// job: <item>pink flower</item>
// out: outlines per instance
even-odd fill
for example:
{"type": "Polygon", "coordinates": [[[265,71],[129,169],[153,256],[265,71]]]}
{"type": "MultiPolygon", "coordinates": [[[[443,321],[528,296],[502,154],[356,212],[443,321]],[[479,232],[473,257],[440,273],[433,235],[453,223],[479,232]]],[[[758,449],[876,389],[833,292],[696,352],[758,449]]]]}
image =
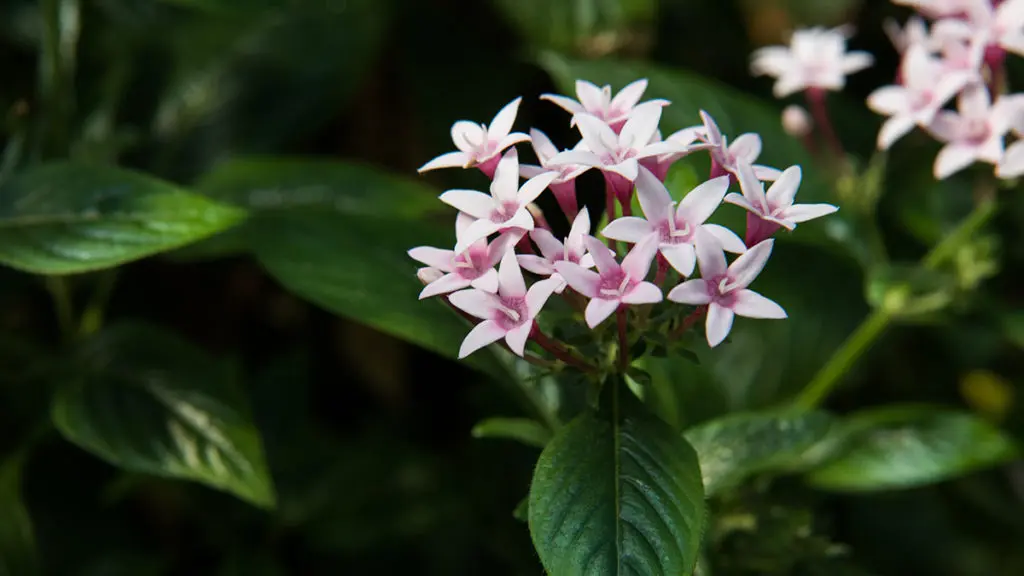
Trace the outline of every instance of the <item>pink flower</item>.
{"type": "Polygon", "coordinates": [[[1024,56],[1024,0],[1007,0],[994,7],[994,3],[988,0],[974,0],[965,7],[966,18],[960,19],[949,18],[938,22],[935,26],[936,31],[941,29],[944,36],[950,38],[958,38],[964,41],[980,41],[983,46],[987,46],[1024,56]]]}
{"type": "Polygon", "coordinates": [[[659,180],[664,181],[672,165],[680,159],[698,150],[710,150],[714,146],[700,141],[702,134],[701,127],[693,126],[676,131],[663,140],[659,131],[656,132],[650,143],[651,145],[663,142],[672,142],[680,145],[677,150],[653,157],[644,158],[639,161],[640,165],[651,171],[659,180]]]}
{"type": "MultiPolygon", "coordinates": [[[[625,87],[613,98],[609,84],[601,87],[584,80],[576,80],[576,93],[579,101],[561,95],[543,94],[541,99],[550,101],[574,115],[572,126],[576,123],[576,115],[584,113],[592,115],[603,121],[618,134],[635,108],[647,87],[648,81],[644,78],[631,83],[625,87]]],[[[670,104],[667,100],[657,99],[648,102],[663,106],[670,104]]]]}
{"type": "Polygon", "coordinates": [[[532,178],[519,187],[519,172],[517,151],[513,148],[506,152],[497,166],[494,179],[490,187],[490,195],[474,190],[448,190],[439,197],[441,201],[477,219],[464,231],[455,248],[456,253],[464,251],[473,243],[492,234],[517,229],[528,231],[534,229],[534,220],[528,207],[547,187],[558,174],[553,172],[547,172],[532,178]]]}
{"type": "Polygon", "coordinates": [[[774,182],[766,193],[763,186],[749,165],[740,164],[739,178],[742,194],[732,193],[725,196],[724,201],[741,207],[748,211],[746,245],[752,246],[771,236],[780,226],[792,231],[797,224],[836,212],[838,207],[828,204],[792,204],[802,179],[802,172],[800,166],[793,166],[785,170],[776,182],[774,182]]]}
{"type": "Polygon", "coordinates": [[[875,112],[888,116],[879,133],[877,145],[880,149],[886,150],[897,140],[911,131],[915,125],[928,126],[942,107],[956,94],[976,78],[977,72],[948,70],[943,62],[931,56],[924,45],[914,45],[907,50],[901,66],[903,85],[885,86],[876,90],[868,97],[867,104],[875,112]]]}
{"type": "Polygon", "coordinates": [[[514,353],[522,356],[536,317],[552,293],[556,281],[548,280],[537,282],[528,291],[514,252],[508,249],[503,256],[498,271],[498,285],[497,294],[475,289],[464,290],[450,295],[449,300],[453,305],[467,313],[484,321],[474,327],[463,341],[458,355],[460,359],[483,347],[503,338],[514,353]]]}
{"type": "MultiPolygon", "coordinates": [[[[894,4],[907,6],[913,8],[922,14],[930,18],[936,19],[950,17],[960,17],[970,12],[979,1],[979,0],[893,0],[894,4]]],[[[990,0],[980,0],[987,3],[990,0]]]]}
{"type": "Polygon", "coordinates": [[[747,288],[763,269],[771,253],[774,240],[766,240],[751,248],[727,267],[725,255],[714,236],[699,230],[696,245],[696,252],[701,274],[701,279],[687,280],[671,290],[667,298],[674,302],[699,306],[707,305],[706,336],[709,346],[714,347],[721,343],[729,333],[736,315],[761,319],[780,319],[788,317],[786,312],[775,302],[747,288]]]}
{"type": "Polygon", "coordinates": [[[1001,97],[992,105],[987,89],[981,85],[972,85],[960,93],[958,100],[958,112],[940,111],[928,130],[939,140],[947,143],[938,154],[934,166],[934,174],[937,179],[944,179],[978,161],[997,165],[1004,156],[1003,138],[1024,111],[1022,95],[1001,97]]]}
{"type": "Polygon", "coordinates": [[[555,293],[561,293],[566,285],[565,280],[556,272],[555,263],[562,261],[572,262],[588,269],[594,266],[593,257],[588,254],[584,242],[585,236],[589,234],[591,225],[588,211],[585,207],[575,218],[568,236],[563,244],[548,230],[536,228],[530,232],[530,236],[540,249],[542,256],[530,254],[523,254],[518,256],[520,266],[531,272],[543,276],[550,276],[558,282],[555,289],[555,293]]]}
{"type": "Polygon", "coordinates": [[[697,229],[704,228],[720,239],[730,252],[741,253],[747,249],[738,236],[725,227],[704,223],[721,204],[729,186],[729,178],[724,176],[713,179],[696,187],[683,198],[677,208],[665,186],[652,174],[644,168],[637,180],[637,194],[646,219],[637,217],[623,217],[612,222],[601,232],[606,238],[638,244],[650,236],[657,238],[658,249],[671,266],[684,276],[692,275],[696,262],[693,244],[697,229]]]}
{"type": "Polygon", "coordinates": [[[873,55],[862,51],[846,52],[846,43],[849,32],[844,28],[828,29],[817,27],[794,31],[789,47],[775,46],[758,49],[753,54],[751,68],[753,75],[766,75],[778,78],[773,90],[776,97],[781,98],[811,88],[826,90],[841,90],[845,85],[845,77],[870,66],[873,62],[873,55]]]}
{"type": "Polygon", "coordinates": [[[712,176],[717,176],[727,172],[737,176],[738,166],[743,163],[752,165],[756,175],[763,181],[774,181],[781,173],[778,169],[753,163],[757,160],[763,147],[760,137],[754,133],[745,133],[736,138],[730,145],[726,136],[723,135],[713,117],[701,109],[700,114],[703,122],[703,129],[701,133],[703,140],[712,146],[711,151],[712,159],[719,170],[713,170],[712,176]]]}
{"type": "Polygon", "coordinates": [[[658,247],[657,237],[651,236],[634,246],[619,265],[610,252],[600,241],[592,236],[588,236],[583,240],[598,269],[597,273],[572,262],[560,261],[555,263],[555,269],[574,290],[591,299],[585,310],[585,318],[589,327],[594,328],[610,316],[622,305],[658,303],[663,299],[659,287],[645,280],[658,247]]]}
{"type": "Polygon", "coordinates": [[[1024,140],[1018,140],[1007,147],[1003,156],[1000,160],[996,170],[996,174],[999,178],[1006,179],[1016,178],[1024,175],[1024,140]]]}
{"type": "MultiPolygon", "coordinates": [[[[560,152],[542,131],[535,129],[531,129],[530,136],[533,148],[541,166],[529,165],[520,165],[520,175],[528,179],[549,171],[557,172],[555,179],[551,182],[550,187],[560,207],[570,220],[576,218],[578,207],[576,196],[575,179],[591,168],[590,166],[571,164],[552,165],[551,160],[560,152]]],[[[575,149],[583,150],[582,140],[575,149]]]]}
{"type": "Polygon", "coordinates": [[[451,129],[451,137],[458,150],[440,155],[418,169],[419,173],[440,168],[458,167],[465,168],[476,166],[489,177],[493,177],[496,166],[503,151],[514,144],[530,140],[528,135],[517,132],[511,132],[517,113],[521,98],[517,98],[499,111],[489,126],[468,121],[459,121],[454,123],[451,129]]]}
{"type": "MultiPolygon", "coordinates": [[[[489,244],[485,237],[472,242],[465,251],[460,252],[430,247],[417,247],[407,251],[410,257],[431,267],[418,270],[418,277],[427,284],[418,297],[422,299],[463,289],[471,286],[489,292],[495,292],[498,287],[498,276],[494,268],[505,252],[521,238],[521,234],[504,234],[489,244]]],[[[471,217],[460,213],[456,222],[456,238],[464,237],[466,231],[473,221],[471,217]]]]}
{"type": "Polygon", "coordinates": [[[913,45],[923,44],[932,49],[939,48],[934,43],[924,19],[919,16],[912,16],[902,28],[894,19],[886,19],[883,23],[883,28],[899,54],[902,54],[913,45]]]}

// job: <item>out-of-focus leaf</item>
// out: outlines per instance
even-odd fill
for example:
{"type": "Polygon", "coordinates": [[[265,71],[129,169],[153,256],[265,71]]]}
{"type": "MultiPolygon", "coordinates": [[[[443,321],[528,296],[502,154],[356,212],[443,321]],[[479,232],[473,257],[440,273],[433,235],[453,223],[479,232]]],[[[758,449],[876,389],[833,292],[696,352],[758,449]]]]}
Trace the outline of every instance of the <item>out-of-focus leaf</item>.
{"type": "Polygon", "coordinates": [[[884,310],[894,317],[909,319],[919,316],[941,311],[952,302],[957,292],[957,280],[955,276],[944,271],[926,269],[916,265],[889,265],[874,270],[868,278],[866,288],[866,299],[873,306],[884,310]]]}
{"type": "Polygon", "coordinates": [[[808,480],[814,487],[835,491],[880,491],[921,486],[951,479],[1012,460],[1020,452],[1011,439],[991,424],[974,415],[940,408],[892,406],[855,413],[846,419],[839,431],[845,450],[836,458],[808,475],[808,480]]]}
{"type": "Polygon", "coordinates": [[[552,49],[574,54],[600,55],[608,52],[629,41],[635,32],[651,26],[654,20],[657,4],[655,0],[495,0],[505,15],[536,48],[552,49]]]}
{"type": "Polygon", "coordinates": [[[234,494],[262,507],[273,507],[275,498],[259,437],[244,399],[228,366],[170,333],[142,324],[124,324],[111,327],[85,342],[77,353],[77,371],[62,385],[53,402],[53,421],[65,438],[117,466],[137,472],[196,481],[234,494]]]}
{"type": "Polygon", "coordinates": [[[235,225],[244,217],[244,211],[211,200],[142,174],[109,167],[63,163],[41,165],[19,175],[0,188],[0,262],[25,271],[50,274],[65,274],[107,268],[194,242],[235,225]]]}
{"type": "Polygon", "coordinates": [[[267,8],[287,6],[293,2],[282,0],[162,0],[164,3],[184,6],[200,10],[214,12],[240,12],[244,13],[267,9],[267,8]]]}
{"type": "Polygon", "coordinates": [[[681,433],[685,428],[715,417],[727,411],[729,406],[729,401],[718,381],[705,366],[695,363],[692,359],[674,354],[663,357],[646,356],[637,362],[651,375],[651,384],[642,396],[650,409],[656,413],[667,423],[681,433]]]}
{"type": "Polygon", "coordinates": [[[1018,347],[1024,350],[1024,312],[1009,312],[1002,315],[1002,320],[1005,333],[1008,339],[1018,347]]]}
{"type": "Polygon", "coordinates": [[[125,552],[126,553],[104,554],[98,559],[85,565],[75,576],[160,576],[167,573],[166,563],[160,558],[125,552]]]}
{"type": "Polygon", "coordinates": [[[472,435],[477,438],[502,438],[516,440],[527,445],[543,448],[551,438],[551,431],[539,422],[524,418],[489,418],[477,424],[472,431],[472,435]]]}
{"type": "Polygon", "coordinates": [[[805,412],[770,412],[735,414],[707,422],[687,431],[685,436],[698,454],[706,492],[710,497],[737,485],[754,474],[765,473],[792,473],[804,471],[818,464],[824,454],[814,449],[833,429],[835,420],[830,414],[818,411],[805,412]]]}
{"type": "Polygon", "coordinates": [[[611,381],[600,412],[587,411],[559,430],[542,453],[533,478],[529,502],[529,523],[534,545],[547,572],[554,576],[611,576],[625,574],[692,574],[697,557],[705,521],[704,493],[696,454],[686,441],[644,408],[621,382],[611,381]]]}
{"type": "Polygon", "coordinates": [[[251,550],[232,552],[216,571],[216,576],[285,576],[289,574],[277,559],[269,552],[253,554],[251,550]]]}
{"type": "Polygon", "coordinates": [[[0,463],[0,576],[32,576],[40,573],[34,540],[32,520],[22,500],[21,492],[22,456],[19,455],[0,463]]]}

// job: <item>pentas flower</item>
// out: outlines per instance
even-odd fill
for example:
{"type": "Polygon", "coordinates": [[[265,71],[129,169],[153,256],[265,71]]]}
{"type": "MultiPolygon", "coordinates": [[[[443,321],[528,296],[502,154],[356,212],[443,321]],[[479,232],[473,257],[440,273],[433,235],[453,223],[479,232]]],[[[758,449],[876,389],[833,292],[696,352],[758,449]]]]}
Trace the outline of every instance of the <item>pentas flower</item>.
{"type": "Polygon", "coordinates": [[[934,164],[934,174],[937,179],[944,179],[976,162],[999,163],[1004,155],[1004,137],[1024,111],[1022,95],[1001,97],[993,106],[987,89],[981,85],[972,85],[961,92],[958,98],[958,113],[947,111],[940,112],[929,127],[931,133],[946,144],[939,153],[934,164]]]}
{"type": "Polygon", "coordinates": [[[584,242],[597,267],[597,273],[572,262],[562,261],[555,263],[555,269],[573,289],[590,299],[584,314],[588,327],[594,328],[605,320],[622,305],[658,303],[663,297],[659,287],[645,280],[652,261],[658,249],[658,239],[652,236],[635,245],[623,259],[621,266],[615,260],[614,256],[598,239],[588,235],[584,242]]]}
{"type": "MultiPolygon", "coordinates": [[[[545,172],[553,171],[558,173],[549,186],[557,201],[559,206],[570,220],[577,218],[578,206],[576,195],[575,179],[592,167],[575,164],[565,164],[557,165],[551,164],[551,160],[560,152],[542,130],[531,129],[530,134],[531,143],[541,165],[520,165],[520,176],[527,178],[537,177],[545,172]]],[[[583,140],[577,145],[576,150],[584,150],[583,140]]]]}
{"type": "Polygon", "coordinates": [[[657,239],[658,250],[671,266],[684,276],[692,275],[696,262],[693,244],[697,230],[703,228],[722,240],[722,244],[732,252],[741,253],[747,249],[741,239],[725,227],[704,223],[721,204],[729,186],[729,178],[724,176],[713,179],[696,187],[681,200],[677,207],[662,182],[644,168],[636,181],[638,198],[646,219],[637,217],[623,217],[612,222],[601,232],[606,238],[633,243],[640,243],[652,236],[657,239]]]}
{"type": "MultiPolygon", "coordinates": [[[[969,13],[979,1],[977,0],[892,0],[894,4],[911,7],[929,18],[937,19],[951,17],[962,17],[969,13]]],[[[988,3],[989,0],[979,0],[988,3]]]]}
{"type": "Polygon", "coordinates": [[[451,129],[451,137],[458,150],[440,155],[418,169],[420,173],[434,169],[455,167],[466,168],[476,166],[489,177],[493,178],[496,167],[503,151],[514,144],[530,140],[528,135],[517,132],[511,132],[517,113],[521,98],[516,98],[497,113],[489,126],[468,121],[459,121],[454,123],[451,129]]]}
{"type": "Polygon", "coordinates": [[[1003,156],[998,163],[996,170],[997,177],[1005,179],[1016,178],[1024,175],[1024,140],[1018,140],[1007,147],[1003,156]]]}
{"type": "MultiPolygon", "coordinates": [[[[426,285],[418,297],[422,299],[463,289],[471,286],[489,292],[495,292],[498,287],[498,276],[494,268],[505,252],[519,240],[522,234],[511,233],[502,235],[489,244],[485,237],[472,242],[465,251],[446,250],[432,247],[417,247],[407,251],[410,257],[430,267],[419,271],[418,276],[426,285]]],[[[456,235],[458,240],[464,238],[467,230],[474,220],[464,214],[459,214],[456,223],[456,235]]]]}
{"type": "Polygon", "coordinates": [[[528,291],[514,251],[508,249],[503,256],[498,271],[498,286],[496,294],[476,289],[465,290],[451,294],[448,300],[457,308],[484,321],[474,327],[463,341],[459,353],[460,359],[485,346],[504,338],[506,343],[514,353],[523,356],[526,342],[533,328],[534,320],[552,293],[556,283],[550,279],[535,283],[528,291]]]}
{"type": "Polygon", "coordinates": [[[467,227],[456,244],[455,251],[460,253],[479,240],[495,233],[501,233],[516,229],[526,231],[534,229],[534,220],[528,207],[559,174],[552,172],[547,172],[530,179],[520,187],[517,151],[513,147],[501,158],[488,194],[472,190],[448,190],[438,198],[443,202],[478,220],[467,227]]]}
{"type": "Polygon", "coordinates": [[[913,45],[922,44],[933,50],[937,50],[941,47],[935,43],[933,38],[924,19],[919,16],[912,16],[902,28],[894,19],[886,19],[883,23],[883,29],[899,54],[903,54],[913,45]]]}
{"type": "Polygon", "coordinates": [[[845,86],[845,77],[870,66],[874,62],[871,54],[861,51],[846,52],[846,43],[849,33],[845,28],[828,29],[817,27],[795,31],[792,35],[789,47],[774,46],[757,49],[752,56],[751,70],[756,75],[767,75],[777,78],[773,90],[776,97],[781,98],[808,89],[839,91],[845,86]]]}
{"type": "Polygon", "coordinates": [[[882,126],[877,139],[878,148],[886,150],[897,140],[908,133],[917,125],[924,127],[930,125],[941,108],[955,95],[976,78],[976,73],[969,71],[953,71],[946,68],[942,62],[930,55],[927,48],[921,45],[916,45],[909,48],[904,56],[901,67],[902,85],[885,86],[876,90],[868,97],[867,104],[874,111],[889,117],[882,126]]]}
{"type": "Polygon", "coordinates": [[[1002,50],[1024,56],[1024,0],[1006,0],[995,6],[991,0],[975,0],[966,7],[966,18],[960,19],[948,18],[936,23],[935,28],[946,37],[959,38],[966,41],[979,40],[993,50],[988,56],[1001,64],[1002,50]]]}
{"type": "Polygon", "coordinates": [[[788,167],[766,192],[750,165],[740,165],[739,178],[742,194],[732,193],[725,196],[724,201],[741,207],[748,211],[746,236],[745,241],[747,246],[753,246],[770,237],[781,227],[791,231],[796,228],[797,224],[836,212],[838,207],[828,204],[793,204],[802,178],[802,169],[798,166],[788,167]]]}
{"type": "MultiPolygon", "coordinates": [[[[594,266],[593,257],[587,253],[587,249],[584,243],[585,236],[589,234],[591,224],[588,211],[585,207],[575,218],[571,227],[569,234],[564,243],[560,241],[548,230],[536,228],[530,232],[530,237],[538,246],[542,255],[524,254],[518,256],[520,266],[525,269],[541,276],[550,276],[557,281],[555,292],[560,294],[564,289],[567,282],[556,272],[555,263],[563,261],[570,262],[588,269],[594,266]]],[[[608,252],[608,247],[603,249],[608,252]]]]}
{"type": "Polygon", "coordinates": [[[667,176],[669,170],[674,163],[693,152],[700,150],[709,150],[715,147],[710,144],[701,141],[702,132],[701,127],[693,126],[676,131],[663,140],[660,131],[656,132],[650,143],[651,145],[663,142],[670,142],[680,145],[677,150],[656,156],[644,158],[639,161],[640,165],[651,171],[659,180],[664,181],[667,176]]]}
{"type": "Polygon", "coordinates": [[[702,109],[700,113],[703,123],[703,129],[697,127],[702,139],[711,146],[710,150],[713,162],[712,177],[728,173],[738,176],[738,165],[743,164],[750,164],[759,178],[766,181],[773,181],[782,173],[777,169],[755,163],[762,150],[762,143],[759,135],[752,133],[744,133],[739,136],[730,144],[727,137],[723,135],[713,117],[702,109]]]}
{"type": "Polygon", "coordinates": [[[696,253],[702,278],[685,281],[671,290],[666,298],[674,302],[699,306],[707,306],[706,327],[706,338],[709,346],[714,347],[723,342],[729,333],[736,315],[760,319],[782,319],[787,317],[786,312],[775,302],[747,288],[764,268],[771,253],[774,241],[769,239],[759,243],[737,258],[731,265],[727,266],[725,254],[713,235],[699,230],[696,242],[696,253]]]}
{"type": "MultiPolygon", "coordinates": [[[[576,115],[584,113],[594,116],[608,124],[614,132],[619,133],[634,110],[647,87],[648,81],[644,78],[626,85],[613,99],[610,85],[599,87],[592,83],[584,80],[576,80],[576,93],[579,101],[560,95],[548,94],[541,95],[541,99],[550,101],[574,115],[571,126],[576,124],[576,115]]],[[[668,105],[669,101],[661,99],[648,101],[660,106],[668,105]]]]}

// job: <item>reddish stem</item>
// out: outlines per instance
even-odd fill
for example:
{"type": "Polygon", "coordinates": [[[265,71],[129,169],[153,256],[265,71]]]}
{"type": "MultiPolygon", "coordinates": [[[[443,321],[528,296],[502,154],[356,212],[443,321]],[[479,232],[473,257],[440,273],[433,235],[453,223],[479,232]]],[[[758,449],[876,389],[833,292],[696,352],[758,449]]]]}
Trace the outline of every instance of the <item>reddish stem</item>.
{"type": "Polygon", "coordinates": [[[625,202],[620,202],[622,209],[622,215],[627,217],[632,215],[632,209],[631,211],[632,206],[630,200],[625,202]]]}
{"type": "Polygon", "coordinates": [[[519,241],[516,246],[518,250],[525,254],[534,254],[535,252],[533,249],[529,236],[524,235],[519,241]]]}
{"type": "Polygon", "coordinates": [[[700,306],[682,320],[680,324],[670,335],[670,340],[675,340],[680,337],[703,317],[707,310],[707,306],[700,306]]]}
{"type": "Polygon", "coordinates": [[[534,323],[530,338],[536,342],[540,347],[557,359],[569,365],[573,366],[586,373],[591,373],[596,372],[596,368],[575,356],[566,348],[561,343],[547,337],[540,329],[538,325],[534,323]]]}
{"type": "Polygon", "coordinates": [[[805,91],[805,97],[814,118],[816,127],[820,129],[825,139],[838,158],[843,158],[845,154],[843,147],[834,130],[827,110],[824,91],[816,88],[810,88],[805,91]]]}
{"type": "Polygon", "coordinates": [[[627,330],[627,313],[625,305],[620,305],[616,312],[618,329],[619,349],[619,366],[620,372],[625,373],[629,365],[629,352],[627,330]]]}
{"type": "Polygon", "coordinates": [[[660,252],[657,254],[657,270],[655,280],[655,284],[660,287],[661,287],[666,278],[669,266],[668,262],[660,252]]]}

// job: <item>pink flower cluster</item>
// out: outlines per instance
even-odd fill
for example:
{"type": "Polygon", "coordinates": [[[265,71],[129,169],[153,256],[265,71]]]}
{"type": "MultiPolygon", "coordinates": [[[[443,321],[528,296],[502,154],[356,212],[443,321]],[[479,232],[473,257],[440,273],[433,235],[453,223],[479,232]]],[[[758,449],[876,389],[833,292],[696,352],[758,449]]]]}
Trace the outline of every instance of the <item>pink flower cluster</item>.
{"type": "Polygon", "coordinates": [[[706,338],[711,347],[724,341],[736,315],[754,318],[786,318],[781,306],[748,288],[771,256],[776,231],[838,210],[829,204],[793,204],[802,177],[799,165],[782,171],[756,164],[762,144],[757,134],[741,134],[730,143],[709,114],[701,112],[702,123],[661,137],[659,126],[666,100],[640,101],[648,83],[639,79],[612,96],[611,87],[577,81],[577,100],[556,94],[541,96],[572,114],[571,125],[578,129],[582,139],[569,149],[559,150],[542,131],[512,132],[521,98],[510,102],[488,126],[460,120],[452,126],[452,138],[458,150],[439,156],[422,167],[419,172],[445,167],[477,168],[491,180],[488,192],[448,189],[439,199],[458,210],[453,250],[419,246],[408,251],[411,257],[426,266],[417,273],[425,285],[420,298],[439,297],[477,322],[458,351],[460,358],[501,339],[515,354],[522,355],[530,338],[547,350],[563,346],[542,334],[535,320],[552,295],[587,303],[582,312],[586,324],[593,329],[615,314],[623,335],[629,308],[669,301],[697,307],[689,316],[706,313],[706,338]],[[606,184],[605,204],[608,214],[615,215],[617,203],[624,216],[612,220],[601,232],[607,244],[592,235],[590,214],[577,200],[576,178],[590,170],[599,170],[606,184]],[[672,163],[697,151],[711,154],[711,177],[675,202],[663,182],[672,163]],[[548,189],[572,225],[567,238],[556,238],[535,202],[548,189]],[[745,239],[724,227],[706,222],[723,202],[736,205],[748,211],[745,239]],[[534,165],[521,164],[514,144],[530,140],[539,163],[534,165]],[[642,215],[632,216],[633,194],[637,195],[642,215]],[[617,241],[631,246],[620,257],[617,241]],[[535,279],[528,287],[523,269],[535,279]],[[740,192],[729,193],[730,185],[738,183],[740,192]],[[729,265],[726,252],[739,255],[729,265]]]}

